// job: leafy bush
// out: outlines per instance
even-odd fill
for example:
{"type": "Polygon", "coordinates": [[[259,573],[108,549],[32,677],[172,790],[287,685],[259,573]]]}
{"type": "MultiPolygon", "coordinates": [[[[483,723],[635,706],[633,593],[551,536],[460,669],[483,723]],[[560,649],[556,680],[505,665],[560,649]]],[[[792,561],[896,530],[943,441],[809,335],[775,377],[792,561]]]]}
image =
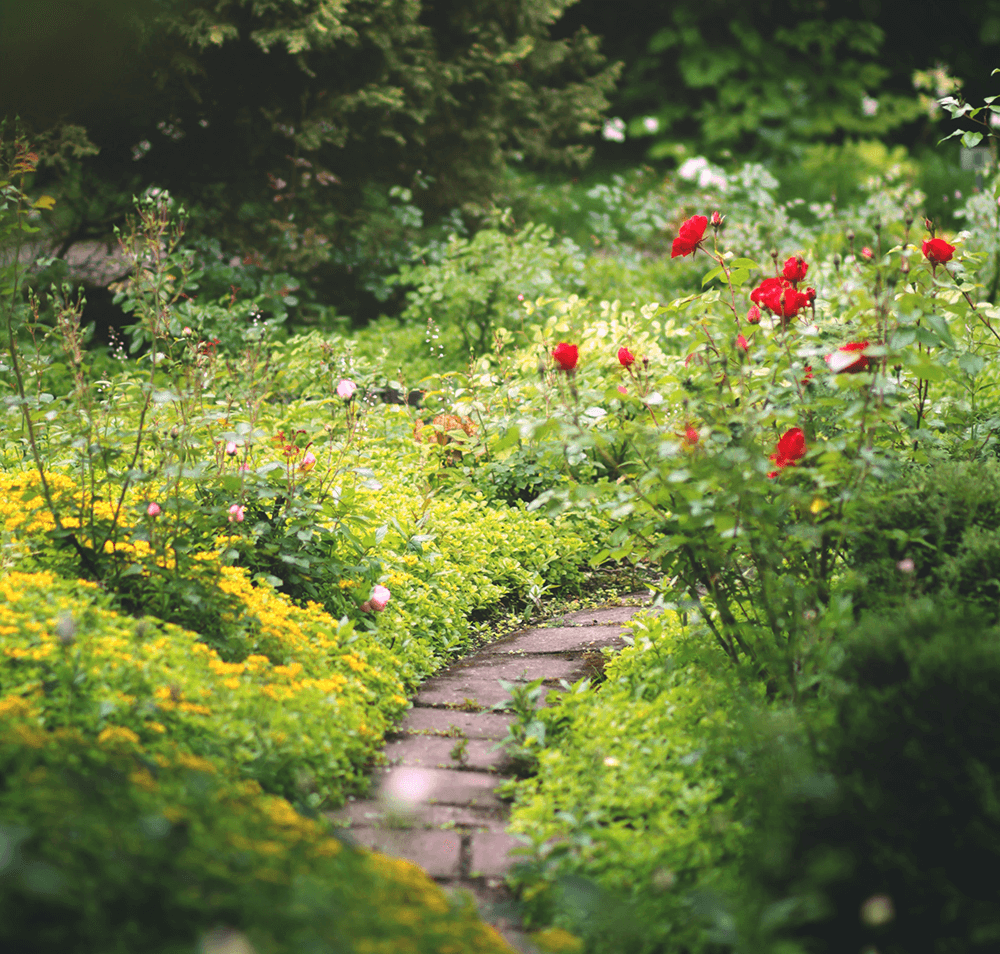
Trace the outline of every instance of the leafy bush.
{"type": "Polygon", "coordinates": [[[702,630],[685,627],[674,610],[632,621],[633,644],[607,659],[605,679],[596,690],[585,681],[550,699],[519,743],[521,757],[535,755],[538,775],[518,783],[510,827],[532,844],[526,862],[512,875],[529,918],[535,923],[555,923],[586,939],[588,951],[623,953],[706,949],[698,922],[692,917],[688,895],[697,885],[707,886],[741,853],[746,834],[738,820],[735,772],[723,756],[730,715],[741,694],[730,673],[715,661],[710,641],[702,630]]]}
{"type": "Polygon", "coordinates": [[[973,462],[944,460],[909,469],[879,489],[878,505],[870,508],[868,517],[851,538],[849,564],[858,576],[853,594],[857,607],[874,610],[921,595],[978,606],[995,623],[1000,617],[1000,466],[993,458],[973,462]]]}
{"type": "Polygon", "coordinates": [[[815,750],[793,731],[752,768],[761,780],[757,800],[765,820],[747,852],[746,882],[737,904],[716,921],[716,938],[737,951],[829,952],[873,948],[892,954],[921,950],[935,953],[994,950],[1000,938],[1000,909],[992,880],[982,874],[996,867],[1000,845],[996,779],[1000,766],[1000,739],[993,716],[1000,694],[1000,632],[975,613],[923,600],[895,614],[870,618],[854,633],[842,637],[843,660],[836,673],[843,682],[830,707],[821,708],[809,718],[815,750]]]}
{"type": "Polygon", "coordinates": [[[199,944],[202,950],[254,949],[259,954],[410,951],[426,954],[448,950],[502,954],[510,949],[475,916],[473,906],[450,900],[421,870],[405,861],[353,850],[332,835],[323,823],[301,816],[283,799],[263,794],[254,782],[234,782],[202,760],[184,754],[150,759],[111,737],[94,746],[73,729],[43,733],[6,697],[0,734],[0,938],[7,949],[41,954],[61,950],[92,954],[141,950],[153,954],[187,954],[199,944]]]}

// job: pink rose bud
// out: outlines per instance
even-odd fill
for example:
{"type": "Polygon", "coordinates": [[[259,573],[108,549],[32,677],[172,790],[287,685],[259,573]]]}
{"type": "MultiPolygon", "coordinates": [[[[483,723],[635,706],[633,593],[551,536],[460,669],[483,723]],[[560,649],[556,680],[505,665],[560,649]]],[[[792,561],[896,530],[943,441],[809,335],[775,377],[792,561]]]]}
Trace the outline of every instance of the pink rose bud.
{"type": "Polygon", "coordinates": [[[376,611],[383,611],[390,599],[390,591],[384,586],[379,584],[374,587],[370,600],[371,607],[376,611]]]}
{"type": "Polygon", "coordinates": [[[317,461],[312,452],[307,452],[301,462],[299,466],[302,471],[307,472],[313,469],[317,461]]]}
{"type": "Polygon", "coordinates": [[[870,260],[874,258],[874,253],[871,248],[867,247],[862,247],[861,254],[866,260],[870,260]]]}
{"type": "Polygon", "coordinates": [[[736,343],[738,347],[745,352],[749,351],[748,350],[748,343],[746,338],[741,334],[737,335],[736,343]]]}
{"type": "Polygon", "coordinates": [[[161,512],[161,507],[155,502],[150,502],[147,508],[147,515],[150,517],[154,517],[158,516],[161,512]]]}
{"type": "Polygon", "coordinates": [[[235,456],[237,453],[237,446],[235,442],[231,441],[226,444],[225,453],[229,456],[235,456]]]}
{"type": "Polygon", "coordinates": [[[358,387],[351,381],[343,378],[338,384],[336,390],[337,395],[342,399],[346,401],[351,399],[358,387]]]}
{"type": "Polygon", "coordinates": [[[725,217],[717,210],[712,213],[712,215],[709,222],[716,231],[722,224],[725,217]]]}
{"type": "Polygon", "coordinates": [[[628,391],[627,387],[621,383],[617,388],[618,392],[623,395],[627,395],[628,391]]]}
{"type": "Polygon", "coordinates": [[[238,504],[234,504],[230,506],[228,513],[229,514],[228,519],[230,523],[237,522],[243,522],[244,518],[244,513],[245,507],[238,504]]]}
{"type": "Polygon", "coordinates": [[[749,324],[755,325],[760,323],[761,317],[761,313],[759,308],[756,304],[751,306],[746,315],[746,319],[749,324]]]}
{"type": "Polygon", "coordinates": [[[182,331],[183,336],[190,336],[193,334],[193,330],[189,327],[185,326],[182,331]]]}

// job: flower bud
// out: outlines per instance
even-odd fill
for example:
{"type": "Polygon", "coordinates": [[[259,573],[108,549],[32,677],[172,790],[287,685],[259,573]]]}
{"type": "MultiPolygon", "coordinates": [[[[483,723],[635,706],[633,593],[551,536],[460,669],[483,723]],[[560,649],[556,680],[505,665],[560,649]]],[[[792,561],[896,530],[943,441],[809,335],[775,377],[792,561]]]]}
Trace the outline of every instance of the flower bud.
{"type": "Polygon", "coordinates": [[[161,507],[155,502],[150,502],[147,507],[147,515],[153,519],[161,513],[161,507]]]}
{"type": "Polygon", "coordinates": [[[759,307],[756,305],[752,305],[748,311],[746,317],[747,322],[752,325],[760,324],[761,314],[759,307]]]}
{"type": "Polygon", "coordinates": [[[852,229],[848,229],[846,233],[846,237],[852,246],[855,238],[855,233],[852,229]]]}
{"type": "Polygon", "coordinates": [[[304,472],[308,472],[313,469],[317,461],[312,452],[307,452],[303,458],[299,465],[300,469],[304,472]]]}
{"type": "Polygon", "coordinates": [[[171,438],[175,440],[179,437],[180,433],[180,429],[176,426],[171,428],[170,433],[171,438]]]}
{"type": "Polygon", "coordinates": [[[926,217],[924,219],[924,225],[927,230],[930,234],[932,238],[935,236],[935,226],[933,221],[930,218],[926,217]]]}
{"type": "Polygon", "coordinates": [[[231,441],[226,444],[225,452],[227,456],[235,456],[237,453],[237,446],[235,442],[231,441]]]}
{"type": "Polygon", "coordinates": [[[717,210],[712,213],[710,223],[715,231],[718,232],[725,220],[725,216],[722,216],[718,210],[717,210]]]}
{"type": "Polygon", "coordinates": [[[835,253],[832,258],[833,263],[835,268],[835,271],[839,274],[840,267],[842,262],[842,258],[839,253],[835,253]]]}
{"type": "Polygon", "coordinates": [[[874,258],[874,253],[871,248],[866,246],[862,248],[861,253],[862,257],[869,261],[874,258]]]}

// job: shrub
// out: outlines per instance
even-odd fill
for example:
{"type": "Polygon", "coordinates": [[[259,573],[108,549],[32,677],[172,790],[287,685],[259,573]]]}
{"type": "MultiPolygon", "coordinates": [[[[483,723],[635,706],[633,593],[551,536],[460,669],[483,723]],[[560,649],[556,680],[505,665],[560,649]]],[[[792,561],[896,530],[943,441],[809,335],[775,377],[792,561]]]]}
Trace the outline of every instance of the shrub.
{"type": "Polygon", "coordinates": [[[914,596],[929,595],[936,599],[978,605],[994,622],[1000,618],[1000,462],[994,459],[971,461],[936,460],[924,466],[913,466],[878,488],[878,505],[868,508],[868,516],[851,538],[848,564],[857,575],[853,589],[855,604],[860,609],[880,610],[890,603],[901,603],[914,596]]]}
{"type": "Polygon", "coordinates": [[[510,949],[476,917],[471,903],[448,899],[419,868],[404,861],[352,849],[333,836],[324,823],[301,816],[284,799],[261,794],[259,786],[207,771],[204,761],[184,755],[149,759],[110,737],[96,746],[73,729],[43,733],[9,699],[4,701],[0,733],[0,939],[6,949],[42,954],[69,950],[83,954],[142,951],[152,954],[180,954],[194,950],[199,941],[203,950],[252,949],[261,954],[358,952],[368,954],[430,954],[448,950],[503,954],[510,949]]]}
{"type": "Polygon", "coordinates": [[[633,621],[634,643],[608,659],[603,682],[596,689],[584,681],[554,698],[535,715],[539,723],[519,739],[518,754],[537,757],[537,776],[518,783],[510,828],[530,842],[527,861],[512,874],[532,923],[555,923],[586,939],[588,951],[622,953],[705,950],[700,926],[692,916],[688,896],[695,887],[712,884],[722,867],[739,855],[746,834],[737,818],[736,774],[723,755],[731,710],[741,695],[729,671],[720,667],[705,633],[683,626],[677,612],[667,609],[662,614],[633,621]]]}
{"type": "Polygon", "coordinates": [[[747,852],[746,878],[738,905],[717,921],[716,936],[738,951],[827,952],[872,949],[894,954],[919,950],[937,953],[994,950],[1000,940],[1000,910],[993,880],[982,873],[995,870],[1000,854],[1000,832],[996,780],[1000,767],[1000,736],[993,715],[1000,700],[1000,632],[972,610],[958,610],[923,599],[892,615],[868,618],[857,631],[841,639],[845,656],[837,672],[842,684],[829,709],[821,707],[807,719],[815,742],[811,755],[802,733],[788,732],[785,743],[752,767],[762,780],[757,802],[765,820],[747,852]]]}

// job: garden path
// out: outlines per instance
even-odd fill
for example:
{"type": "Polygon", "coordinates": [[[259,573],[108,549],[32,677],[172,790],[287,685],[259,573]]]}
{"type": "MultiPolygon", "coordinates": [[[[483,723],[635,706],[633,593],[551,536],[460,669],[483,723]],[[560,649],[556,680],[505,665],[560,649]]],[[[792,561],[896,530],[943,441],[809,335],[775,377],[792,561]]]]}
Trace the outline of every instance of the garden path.
{"type": "MultiPolygon", "coordinates": [[[[523,684],[543,678],[543,692],[562,681],[572,682],[603,667],[603,647],[622,648],[621,629],[642,605],[621,605],[571,612],[548,620],[545,624],[493,641],[422,684],[410,710],[386,741],[385,765],[372,772],[374,798],[350,801],[344,809],[330,814],[332,820],[347,827],[355,843],[418,863],[444,887],[471,891],[486,922],[493,924],[517,950],[534,950],[518,923],[516,909],[503,879],[518,857],[510,853],[523,844],[505,830],[509,809],[493,790],[509,777],[509,765],[498,745],[515,716],[495,709],[510,698],[498,681],[523,684]]],[[[638,594],[627,601],[645,603],[648,595],[638,594]]]]}

